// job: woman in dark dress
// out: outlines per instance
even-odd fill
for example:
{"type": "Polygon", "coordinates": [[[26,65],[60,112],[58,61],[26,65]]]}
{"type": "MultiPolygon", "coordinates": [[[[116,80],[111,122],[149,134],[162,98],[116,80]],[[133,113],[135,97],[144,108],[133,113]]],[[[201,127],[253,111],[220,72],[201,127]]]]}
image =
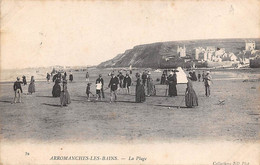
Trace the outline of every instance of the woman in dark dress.
{"type": "Polygon", "coordinates": [[[144,102],[145,100],[145,91],[144,86],[141,82],[140,75],[138,72],[136,75],[137,79],[136,90],[135,101],[138,103],[144,102]]]}
{"type": "Polygon", "coordinates": [[[67,80],[64,79],[63,82],[63,88],[61,92],[60,97],[61,107],[66,106],[71,103],[70,96],[67,89],[67,80]]]}
{"type": "Polygon", "coordinates": [[[35,93],[35,83],[34,76],[31,76],[31,80],[28,88],[28,93],[30,94],[35,93]]]}
{"type": "Polygon", "coordinates": [[[23,75],[22,78],[24,86],[25,85],[27,85],[26,76],[23,75]]]}
{"type": "Polygon", "coordinates": [[[167,80],[168,80],[169,88],[169,95],[170,97],[177,96],[177,87],[176,89],[177,81],[177,77],[176,72],[171,72],[167,80]]]}
{"type": "Polygon", "coordinates": [[[55,82],[55,86],[54,84],[52,92],[53,97],[60,97],[61,89],[58,78],[55,82]]]}
{"type": "Polygon", "coordinates": [[[185,103],[188,108],[191,108],[195,106],[198,106],[198,99],[196,94],[193,88],[192,81],[191,83],[191,78],[192,77],[188,76],[188,80],[187,85],[185,96],[185,103]]]}

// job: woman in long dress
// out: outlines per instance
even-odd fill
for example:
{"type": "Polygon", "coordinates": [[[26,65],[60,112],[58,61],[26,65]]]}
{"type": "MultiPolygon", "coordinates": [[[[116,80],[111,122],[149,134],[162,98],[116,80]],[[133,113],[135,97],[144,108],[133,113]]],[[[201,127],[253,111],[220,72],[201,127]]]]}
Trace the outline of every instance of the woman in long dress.
{"type": "Polygon", "coordinates": [[[63,88],[61,92],[60,97],[61,107],[66,106],[71,103],[70,96],[67,89],[67,80],[63,80],[63,88]]]}
{"type": "Polygon", "coordinates": [[[31,80],[28,88],[28,93],[30,94],[35,93],[35,83],[34,76],[31,76],[31,80]]]}
{"type": "Polygon", "coordinates": [[[155,89],[153,83],[153,79],[152,79],[150,74],[148,74],[147,83],[147,96],[150,96],[155,95],[155,89]]]}
{"type": "Polygon", "coordinates": [[[141,82],[140,75],[138,72],[136,75],[137,78],[136,91],[135,101],[138,103],[144,102],[145,100],[145,91],[144,86],[141,82]]]}
{"type": "Polygon", "coordinates": [[[52,93],[53,97],[60,97],[61,89],[59,82],[59,80],[55,80],[55,85],[53,87],[52,93]]]}
{"type": "Polygon", "coordinates": [[[177,76],[175,72],[171,71],[171,72],[168,78],[169,90],[169,96],[172,97],[177,96],[177,90],[176,86],[177,84],[177,76]]]}
{"type": "Polygon", "coordinates": [[[198,99],[196,94],[193,88],[193,86],[190,78],[192,77],[188,76],[188,80],[187,85],[185,96],[185,103],[188,108],[191,108],[195,106],[198,106],[198,99]]]}

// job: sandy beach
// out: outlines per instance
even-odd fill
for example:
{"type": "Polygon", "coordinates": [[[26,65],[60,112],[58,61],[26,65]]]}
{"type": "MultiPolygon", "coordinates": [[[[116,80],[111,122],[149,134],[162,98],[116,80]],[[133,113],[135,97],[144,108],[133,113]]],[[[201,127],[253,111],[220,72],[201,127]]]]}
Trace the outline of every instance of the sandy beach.
{"type": "MultiPolygon", "coordinates": [[[[120,143],[133,142],[156,141],[170,142],[195,140],[202,141],[223,140],[228,141],[251,142],[258,141],[260,133],[259,120],[260,116],[259,111],[260,107],[259,103],[260,93],[260,89],[259,82],[254,81],[242,82],[246,79],[255,79],[259,78],[260,72],[256,70],[252,71],[212,71],[213,83],[210,97],[206,97],[204,93],[204,86],[203,82],[192,82],[198,97],[199,106],[195,108],[186,108],[183,101],[186,84],[177,84],[178,96],[173,98],[165,97],[165,85],[158,85],[156,86],[157,96],[146,97],[146,103],[135,103],[135,86],[131,86],[131,94],[129,95],[119,92],[118,102],[113,103],[109,103],[109,90],[105,90],[105,100],[96,102],[94,96],[88,103],[85,92],[86,88],[85,73],[84,71],[73,72],[75,81],[68,83],[68,90],[70,94],[72,103],[69,106],[61,108],[59,104],[59,98],[53,98],[51,93],[54,82],[36,81],[36,93],[26,96],[28,85],[23,86],[24,93],[22,96],[22,103],[11,104],[14,95],[11,82],[1,82],[0,110],[1,112],[0,118],[1,128],[0,136],[2,141],[30,141],[55,142],[107,142],[120,143]],[[219,102],[225,100],[224,105],[219,102]],[[176,108],[182,103],[180,108],[176,108]]],[[[106,89],[109,81],[108,70],[99,70],[95,69],[90,71],[91,92],[95,94],[95,80],[100,72],[103,74],[106,89]]],[[[152,72],[152,76],[156,84],[156,78],[160,77],[161,73],[152,72]]],[[[137,72],[134,70],[133,75],[137,72]]]]}

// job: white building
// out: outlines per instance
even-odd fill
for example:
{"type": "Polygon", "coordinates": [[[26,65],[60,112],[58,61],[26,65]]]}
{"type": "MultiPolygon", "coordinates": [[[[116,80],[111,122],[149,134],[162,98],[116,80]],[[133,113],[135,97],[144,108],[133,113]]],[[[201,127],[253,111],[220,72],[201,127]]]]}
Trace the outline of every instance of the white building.
{"type": "Polygon", "coordinates": [[[245,49],[246,51],[250,51],[255,50],[255,41],[246,41],[245,44],[245,49]]]}
{"type": "Polygon", "coordinates": [[[185,44],[183,47],[179,47],[179,45],[177,49],[177,55],[178,53],[179,57],[186,57],[186,51],[185,44]]]}

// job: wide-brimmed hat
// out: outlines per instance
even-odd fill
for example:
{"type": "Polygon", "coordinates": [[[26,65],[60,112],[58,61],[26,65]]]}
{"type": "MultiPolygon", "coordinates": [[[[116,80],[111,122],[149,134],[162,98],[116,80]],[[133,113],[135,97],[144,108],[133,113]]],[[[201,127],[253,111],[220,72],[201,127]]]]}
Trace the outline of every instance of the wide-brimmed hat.
{"type": "Polygon", "coordinates": [[[209,74],[211,72],[209,71],[205,72],[209,74]]]}
{"type": "Polygon", "coordinates": [[[171,70],[174,72],[180,72],[176,69],[173,69],[175,70],[171,70]]]}

